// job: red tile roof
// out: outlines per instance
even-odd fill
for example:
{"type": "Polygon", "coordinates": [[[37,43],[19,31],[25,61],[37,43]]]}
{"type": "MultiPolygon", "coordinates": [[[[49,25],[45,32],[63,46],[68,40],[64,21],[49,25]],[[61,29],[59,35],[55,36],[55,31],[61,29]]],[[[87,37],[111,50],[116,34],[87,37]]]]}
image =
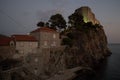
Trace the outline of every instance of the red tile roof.
{"type": "Polygon", "coordinates": [[[30,33],[39,32],[56,32],[56,31],[47,27],[40,27],[42,28],[38,28],[30,32],[30,33]]]}
{"type": "Polygon", "coordinates": [[[28,35],[12,35],[12,39],[13,37],[15,41],[37,41],[35,37],[28,35]]]}
{"type": "Polygon", "coordinates": [[[12,42],[12,38],[8,37],[0,37],[0,46],[8,46],[10,42],[11,40],[12,42]]]}

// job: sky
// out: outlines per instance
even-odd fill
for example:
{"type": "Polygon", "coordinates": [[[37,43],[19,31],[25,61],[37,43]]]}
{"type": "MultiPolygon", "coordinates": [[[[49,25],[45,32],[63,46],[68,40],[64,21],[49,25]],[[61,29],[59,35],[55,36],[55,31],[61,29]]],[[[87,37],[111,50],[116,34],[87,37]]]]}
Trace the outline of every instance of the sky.
{"type": "Polygon", "coordinates": [[[105,32],[107,36],[109,44],[110,43],[120,43],[120,0],[0,0],[0,34],[8,35],[9,36],[15,34],[27,34],[34,29],[38,28],[37,27],[36,24],[40,21],[45,21],[49,20],[50,16],[55,14],[58,13],[62,14],[65,18],[66,20],[68,19],[67,17],[73,13],[76,9],[81,7],[82,6],[89,6],[96,17],[104,27],[105,32]]]}

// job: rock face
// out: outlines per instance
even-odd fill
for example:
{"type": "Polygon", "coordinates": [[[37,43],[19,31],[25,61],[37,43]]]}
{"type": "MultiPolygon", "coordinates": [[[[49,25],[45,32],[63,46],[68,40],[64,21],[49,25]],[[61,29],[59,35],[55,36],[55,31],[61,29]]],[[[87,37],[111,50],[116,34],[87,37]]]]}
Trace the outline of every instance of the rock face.
{"type": "Polygon", "coordinates": [[[88,66],[93,67],[95,63],[96,64],[100,62],[100,60],[107,58],[105,57],[111,54],[110,53],[110,52],[107,46],[107,40],[106,36],[102,27],[98,27],[100,28],[90,29],[85,32],[84,30],[79,31],[77,30],[73,30],[72,34],[77,36],[74,36],[73,45],[73,47],[71,47],[67,48],[65,52],[66,58],[66,64],[68,68],[74,67],[77,66],[88,66]]]}
{"type": "Polygon", "coordinates": [[[73,43],[72,47],[66,46],[66,48],[61,52],[62,51],[58,51],[58,53],[53,52],[52,54],[51,52],[51,56],[48,63],[47,64],[49,65],[47,71],[49,71],[49,73],[57,72],[64,69],[72,68],[80,66],[90,67],[94,67],[95,66],[101,62],[101,60],[106,59],[107,56],[111,54],[111,53],[107,45],[108,44],[106,36],[102,26],[90,27],[88,26],[87,28],[83,28],[80,30],[75,29],[71,29],[71,34],[75,37],[72,40],[72,45],[73,43]],[[65,66],[62,66],[63,65],[65,66]]]}
{"type": "Polygon", "coordinates": [[[87,66],[94,67],[94,65],[98,64],[101,60],[107,58],[105,57],[111,54],[110,49],[109,51],[107,44],[108,46],[107,38],[104,31],[103,26],[99,24],[99,22],[95,17],[93,13],[89,7],[82,7],[80,8],[74,11],[76,12],[74,13],[78,13],[79,15],[83,14],[83,19],[87,18],[86,19],[87,21],[86,23],[84,19],[85,24],[78,28],[77,27],[79,26],[72,27],[69,31],[64,34],[70,39],[70,36],[69,38],[68,34],[72,35],[72,37],[71,41],[72,47],[69,47],[65,49],[65,53],[66,57],[65,56],[66,65],[69,69],[70,68],[77,66],[87,66]]]}

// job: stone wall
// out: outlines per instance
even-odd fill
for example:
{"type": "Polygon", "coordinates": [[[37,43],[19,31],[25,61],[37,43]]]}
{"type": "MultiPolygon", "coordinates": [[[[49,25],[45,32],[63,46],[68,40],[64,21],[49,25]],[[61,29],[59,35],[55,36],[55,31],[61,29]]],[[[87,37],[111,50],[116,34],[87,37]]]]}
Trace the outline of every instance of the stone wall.
{"type": "Polygon", "coordinates": [[[37,76],[40,75],[44,74],[47,75],[51,75],[57,72],[58,71],[65,69],[64,53],[63,50],[64,52],[64,47],[60,47],[58,48],[39,48],[36,54],[29,54],[26,58],[26,63],[24,64],[30,64],[30,66],[26,68],[28,68],[28,70],[29,70],[33,73],[37,75],[37,76]]]}
{"type": "Polygon", "coordinates": [[[36,38],[38,41],[38,47],[47,48],[56,47],[60,47],[60,42],[59,33],[55,32],[46,32],[42,31],[44,32],[40,31],[42,32],[36,32],[29,34],[31,35],[35,37],[36,37],[36,38]]]}
{"type": "Polygon", "coordinates": [[[21,55],[22,56],[24,56],[28,54],[29,53],[36,53],[36,50],[38,46],[38,42],[36,41],[37,42],[27,41],[17,41],[15,47],[16,51],[19,51],[15,53],[17,53],[21,55]]]}
{"type": "Polygon", "coordinates": [[[0,61],[8,58],[12,58],[12,57],[15,53],[15,48],[14,47],[6,46],[0,46],[0,61]]]}

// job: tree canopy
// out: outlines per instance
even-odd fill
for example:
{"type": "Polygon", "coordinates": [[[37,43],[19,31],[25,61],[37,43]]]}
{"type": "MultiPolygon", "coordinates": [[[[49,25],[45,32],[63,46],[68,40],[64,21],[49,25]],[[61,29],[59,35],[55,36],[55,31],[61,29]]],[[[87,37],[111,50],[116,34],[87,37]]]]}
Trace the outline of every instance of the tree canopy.
{"type": "Polygon", "coordinates": [[[60,14],[56,14],[51,16],[49,21],[50,23],[50,25],[52,29],[56,29],[57,31],[57,27],[59,29],[65,29],[67,27],[66,22],[62,15],[60,14]]]}
{"type": "Polygon", "coordinates": [[[68,19],[69,19],[68,23],[71,24],[72,27],[82,26],[84,24],[83,17],[83,16],[76,12],[75,12],[69,16],[68,19]]]}
{"type": "Polygon", "coordinates": [[[74,13],[73,13],[69,16],[68,17],[68,26],[65,24],[67,24],[64,18],[61,14],[58,14],[52,15],[48,21],[49,22],[41,22],[43,21],[38,22],[37,26],[40,27],[44,27],[45,26],[55,30],[59,30],[61,33],[61,29],[62,31],[65,30],[63,31],[69,30],[73,28],[74,30],[74,28],[78,30],[81,30],[82,28],[87,29],[91,28],[102,27],[98,24],[93,25],[93,24],[94,23],[90,22],[85,23],[83,19],[83,17],[79,10],[80,9],[76,9],[74,13]]]}
{"type": "Polygon", "coordinates": [[[41,21],[37,23],[37,26],[40,27],[44,27],[45,25],[45,23],[41,21]]]}

